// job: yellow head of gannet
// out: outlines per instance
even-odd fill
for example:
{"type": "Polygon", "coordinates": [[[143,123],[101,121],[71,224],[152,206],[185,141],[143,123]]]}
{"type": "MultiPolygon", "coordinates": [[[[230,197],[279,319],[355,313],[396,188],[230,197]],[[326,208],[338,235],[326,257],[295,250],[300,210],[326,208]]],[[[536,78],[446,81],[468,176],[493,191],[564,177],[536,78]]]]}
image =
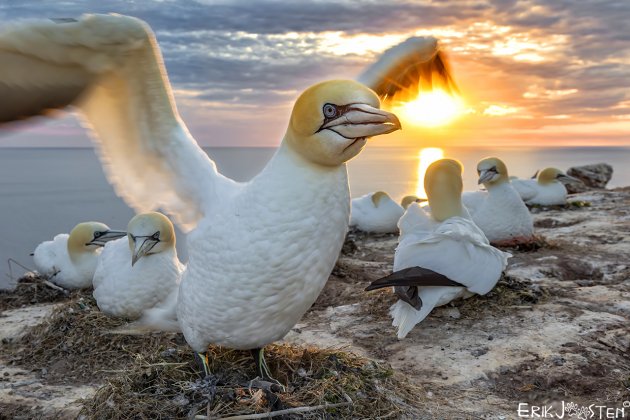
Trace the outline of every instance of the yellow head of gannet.
{"type": "Polygon", "coordinates": [[[404,197],[403,197],[401,201],[401,205],[405,210],[413,203],[422,201],[420,198],[414,195],[409,195],[404,197]]]}
{"type": "Polygon", "coordinates": [[[547,185],[560,180],[565,179],[574,180],[576,179],[566,174],[561,170],[553,167],[549,167],[542,170],[538,173],[536,178],[538,183],[542,185],[547,185]]]}
{"type": "Polygon", "coordinates": [[[128,235],[129,245],[132,255],[132,266],[142,257],[152,254],[156,254],[166,250],[174,248],[176,241],[174,227],[170,220],[162,214],[157,212],[149,212],[137,215],[131,219],[128,225],[128,235]]]}
{"type": "Polygon", "coordinates": [[[371,200],[374,205],[374,207],[379,207],[380,202],[386,198],[390,198],[388,194],[386,192],[382,191],[377,191],[377,192],[372,193],[371,200]]]}
{"type": "Polygon", "coordinates": [[[368,137],[389,133],[402,128],[398,118],[393,114],[379,109],[380,101],[374,92],[360,83],[350,80],[333,80],[317,84],[304,91],[295,103],[286,135],[285,140],[289,146],[307,160],[325,166],[338,166],[357,155],[366,143],[368,137]]]}
{"type": "Polygon", "coordinates": [[[424,185],[432,215],[435,220],[441,222],[449,218],[456,216],[461,216],[462,211],[461,196],[463,187],[462,176],[462,167],[461,163],[453,159],[441,159],[434,162],[428,167],[424,180],[424,185]]]}
{"type": "Polygon", "coordinates": [[[478,184],[484,184],[487,188],[491,185],[497,185],[509,181],[509,177],[507,168],[503,161],[496,157],[487,157],[478,162],[477,168],[478,176],[479,174],[478,184]]]}
{"type": "Polygon", "coordinates": [[[74,262],[82,255],[95,253],[97,249],[103,246],[109,241],[120,238],[125,236],[126,232],[112,230],[105,224],[98,222],[84,222],[76,225],[72,230],[69,235],[67,243],[67,248],[70,259],[74,262]]]}

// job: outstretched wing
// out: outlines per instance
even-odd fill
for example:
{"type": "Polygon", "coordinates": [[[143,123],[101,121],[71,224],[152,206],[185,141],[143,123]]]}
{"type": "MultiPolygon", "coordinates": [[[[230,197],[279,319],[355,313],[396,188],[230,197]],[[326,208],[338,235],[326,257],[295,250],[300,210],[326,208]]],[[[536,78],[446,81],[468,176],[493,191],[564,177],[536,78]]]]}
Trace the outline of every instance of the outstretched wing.
{"type": "Polygon", "coordinates": [[[414,98],[421,90],[430,90],[434,87],[441,87],[447,91],[457,91],[456,85],[452,77],[445,54],[440,48],[437,39],[432,37],[413,37],[387,50],[359,76],[358,81],[368,86],[384,99],[392,99],[395,95],[401,100],[408,100],[414,98]]]}
{"type": "Polygon", "coordinates": [[[146,23],[131,17],[116,15],[84,15],[78,20],[68,19],[60,21],[29,21],[5,27],[0,33],[0,124],[26,118],[70,105],[76,106],[91,128],[106,175],[118,194],[139,213],[160,207],[168,212],[185,231],[191,229],[213,203],[218,190],[232,182],[218,174],[214,164],[197,144],[179,117],[158,46],[151,30],[146,23]]]}

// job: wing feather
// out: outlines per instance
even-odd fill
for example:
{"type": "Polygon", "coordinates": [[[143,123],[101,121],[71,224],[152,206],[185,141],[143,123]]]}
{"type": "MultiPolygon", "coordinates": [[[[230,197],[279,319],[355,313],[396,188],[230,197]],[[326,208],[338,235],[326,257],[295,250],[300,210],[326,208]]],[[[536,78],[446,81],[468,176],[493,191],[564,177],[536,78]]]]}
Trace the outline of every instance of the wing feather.
{"type": "Polygon", "coordinates": [[[168,212],[185,231],[189,231],[214,203],[217,190],[233,182],[217,173],[215,164],[196,143],[179,117],[159,48],[152,32],[146,23],[131,17],[116,15],[84,15],[78,20],[26,22],[12,26],[0,32],[0,92],[9,96],[0,109],[0,121],[9,121],[72,104],[79,109],[87,125],[93,129],[95,143],[106,174],[119,196],[138,212],[161,208],[168,212]],[[24,103],[14,107],[11,103],[20,97],[24,97],[24,103]],[[25,71],[32,66],[36,71],[25,71]]]}
{"type": "Polygon", "coordinates": [[[446,56],[439,46],[436,37],[413,37],[387,50],[359,76],[358,80],[371,88],[384,99],[393,99],[396,95],[399,100],[408,100],[413,98],[422,90],[430,90],[434,87],[440,86],[447,91],[457,91],[456,85],[452,77],[446,56]]]}

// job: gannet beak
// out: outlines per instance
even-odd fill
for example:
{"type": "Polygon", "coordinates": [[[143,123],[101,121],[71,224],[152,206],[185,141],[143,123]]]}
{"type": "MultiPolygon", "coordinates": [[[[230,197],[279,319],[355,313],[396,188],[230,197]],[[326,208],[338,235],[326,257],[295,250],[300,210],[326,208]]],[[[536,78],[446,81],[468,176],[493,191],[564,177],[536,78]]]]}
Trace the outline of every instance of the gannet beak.
{"type": "Polygon", "coordinates": [[[86,245],[104,246],[107,242],[124,237],[128,234],[124,231],[112,230],[108,230],[103,232],[95,232],[92,241],[88,242],[86,245]]]}
{"type": "Polygon", "coordinates": [[[147,255],[161,240],[150,237],[147,238],[140,238],[143,239],[140,243],[136,238],[132,238],[134,244],[134,248],[132,256],[132,266],[141,258],[147,255]]]}
{"type": "Polygon", "coordinates": [[[361,103],[347,105],[339,117],[325,123],[320,127],[319,131],[326,129],[333,131],[346,138],[351,139],[365,138],[393,132],[402,128],[399,120],[395,114],[361,103]]]}
{"type": "Polygon", "coordinates": [[[566,180],[570,182],[572,181],[576,182],[580,182],[582,181],[574,177],[570,176],[566,174],[559,174],[557,177],[557,179],[562,180],[560,181],[566,180]]]}
{"type": "Polygon", "coordinates": [[[482,170],[479,175],[478,184],[479,185],[489,181],[497,174],[496,170],[490,169],[486,170],[482,170]]]}

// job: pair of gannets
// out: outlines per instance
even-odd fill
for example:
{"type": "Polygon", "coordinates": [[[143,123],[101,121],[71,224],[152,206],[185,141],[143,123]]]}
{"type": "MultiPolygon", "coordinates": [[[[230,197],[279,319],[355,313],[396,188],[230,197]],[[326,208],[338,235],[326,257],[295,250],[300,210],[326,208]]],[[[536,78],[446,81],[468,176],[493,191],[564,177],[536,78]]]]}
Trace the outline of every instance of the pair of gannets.
{"type": "Polygon", "coordinates": [[[70,289],[79,289],[92,287],[92,282],[97,263],[103,247],[107,242],[125,236],[127,232],[112,230],[104,223],[94,222],[84,222],[76,225],[69,234],[57,234],[52,241],[46,241],[37,246],[33,254],[33,259],[37,272],[63,288],[70,289]]]}
{"type": "Polygon", "coordinates": [[[495,286],[507,264],[510,255],[491,246],[484,234],[473,221],[461,201],[462,189],[462,168],[460,162],[450,159],[441,159],[428,166],[424,181],[429,207],[422,207],[417,203],[411,203],[399,223],[400,231],[399,244],[395,253],[393,274],[372,283],[366,290],[392,286],[399,299],[390,310],[394,325],[398,330],[398,338],[402,339],[437,306],[443,305],[454,299],[468,297],[474,294],[486,294],[495,286]]]}
{"type": "Polygon", "coordinates": [[[536,179],[512,179],[512,184],[517,191],[524,202],[528,204],[543,205],[566,205],[567,189],[561,181],[562,179],[573,180],[577,180],[556,168],[546,168],[538,172],[536,179]]]}
{"type": "Polygon", "coordinates": [[[130,220],[127,230],[127,237],[108,243],[99,257],[93,280],[93,295],[100,310],[108,316],[132,319],[140,318],[147,311],[159,308],[166,303],[172,294],[176,294],[184,267],[178,259],[175,245],[176,241],[174,227],[168,218],[156,211],[137,215],[130,220]]]}
{"type": "Polygon", "coordinates": [[[177,318],[188,344],[198,353],[206,352],[209,344],[253,351],[259,376],[271,378],[263,357],[262,347],[285,336],[317,298],[335,264],[349,226],[350,199],[345,162],[359,153],[369,137],[390,133],[402,127],[394,114],[381,110],[378,95],[389,96],[411,85],[416,90],[421,75],[431,75],[431,67],[447,82],[451,81],[434,39],[414,38],[391,50],[360,78],[378,93],[360,83],[343,79],[320,83],[301,93],[294,106],[285,135],[277,152],[261,173],[247,183],[238,183],[218,173],[216,167],[191,136],[178,113],[154,35],[146,23],[131,17],[112,15],[90,15],[75,21],[25,23],[0,32],[0,98],[0,121],[12,120],[73,103],[94,131],[105,172],[119,195],[139,213],[162,206],[186,232],[192,230],[188,238],[189,260],[179,288],[177,318]]]}
{"type": "Polygon", "coordinates": [[[480,160],[476,168],[479,176],[478,183],[483,184],[487,191],[463,192],[462,201],[475,223],[484,233],[489,241],[494,244],[508,246],[523,243],[531,242],[534,238],[533,218],[518,193],[511,184],[506,165],[499,158],[491,157],[480,160]]]}
{"type": "Polygon", "coordinates": [[[351,200],[351,213],[350,226],[353,226],[362,231],[376,233],[398,233],[398,222],[407,208],[411,203],[422,201],[418,197],[410,195],[403,198],[400,204],[396,203],[385,191],[376,191],[351,200]]]}

